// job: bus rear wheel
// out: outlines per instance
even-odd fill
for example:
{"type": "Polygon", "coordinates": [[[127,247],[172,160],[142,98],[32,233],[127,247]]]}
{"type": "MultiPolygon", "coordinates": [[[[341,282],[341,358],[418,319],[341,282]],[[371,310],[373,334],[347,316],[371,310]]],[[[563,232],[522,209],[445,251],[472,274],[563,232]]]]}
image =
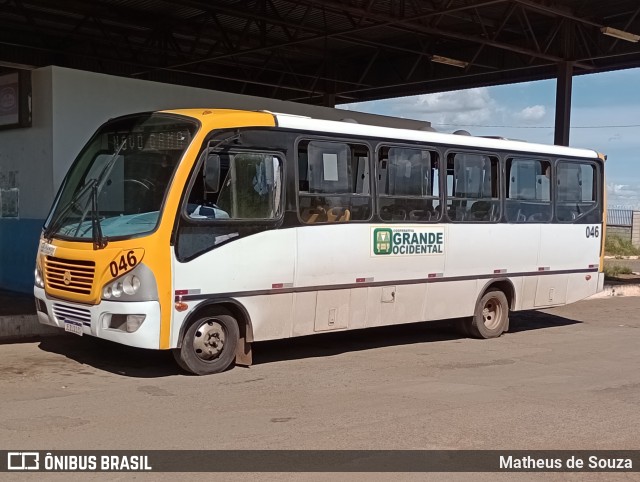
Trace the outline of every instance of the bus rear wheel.
{"type": "Polygon", "coordinates": [[[224,314],[210,314],[195,320],[186,331],[180,348],[173,351],[174,357],[182,369],[198,375],[204,375],[218,373],[227,369],[234,362],[239,338],[239,330],[237,320],[230,315],[224,314]]]}
{"type": "Polygon", "coordinates": [[[509,304],[506,296],[500,289],[490,289],[480,298],[476,306],[473,317],[466,319],[464,326],[467,335],[476,338],[486,339],[498,337],[507,329],[509,320],[509,304]]]}

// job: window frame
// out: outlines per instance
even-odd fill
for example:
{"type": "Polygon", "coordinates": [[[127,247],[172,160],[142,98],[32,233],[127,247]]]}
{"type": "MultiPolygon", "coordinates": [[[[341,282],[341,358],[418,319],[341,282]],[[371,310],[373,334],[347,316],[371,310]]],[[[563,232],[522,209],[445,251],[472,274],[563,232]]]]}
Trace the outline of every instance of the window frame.
{"type": "MultiPolygon", "coordinates": [[[[443,175],[441,176],[443,187],[441,191],[443,198],[443,203],[446,208],[449,197],[447,182],[447,167],[449,156],[455,157],[456,154],[465,154],[485,156],[492,160],[497,161],[497,192],[498,212],[494,220],[489,220],[485,221],[479,220],[455,220],[450,218],[448,209],[443,209],[443,215],[440,219],[456,224],[494,224],[503,223],[506,212],[504,205],[506,198],[506,191],[503,180],[506,179],[506,161],[507,157],[500,155],[494,151],[485,151],[470,149],[461,149],[454,147],[448,147],[444,152],[441,162],[441,168],[443,175]]],[[[488,198],[478,198],[479,200],[488,198]]]]}
{"type": "MultiPolygon", "coordinates": [[[[233,146],[227,146],[227,148],[215,149],[211,152],[223,152],[231,154],[238,153],[268,154],[279,158],[281,162],[281,191],[280,195],[278,216],[273,218],[245,218],[241,219],[225,218],[214,219],[202,218],[193,218],[188,215],[187,208],[189,197],[197,179],[203,167],[204,159],[203,153],[207,148],[212,136],[208,135],[198,153],[197,161],[194,166],[184,192],[184,196],[180,208],[180,216],[185,222],[203,225],[219,225],[224,224],[231,225],[242,224],[265,225],[272,225],[280,223],[283,219],[285,214],[287,190],[286,185],[287,171],[287,158],[283,151],[261,148],[257,148],[233,146]]],[[[225,180],[221,178],[220,183],[225,180]]],[[[216,134],[215,131],[210,134],[216,134]]]]}
{"type": "Polygon", "coordinates": [[[535,153],[521,153],[509,151],[504,158],[503,196],[504,210],[503,209],[504,222],[508,224],[551,224],[556,223],[555,200],[556,193],[554,187],[554,183],[556,179],[556,166],[557,158],[554,156],[535,153]],[[507,193],[510,180],[510,175],[507,171],[509,162],[516,160],[523,160],[536,161],[540,163],[548,162],[550,166],[549,191],[549,201],[525,200],[521,200],[508,198],[507,193]],[[525,219],[524,221],[508,220],[507,203],[510,201],[526,201],[544,203],[548,203],[550,207],[550,214],[548,218],[542,221],[529,221],[525,219]]]}
{"type": "Polygon", "coordinates": [[[598,223],[604,223],[604,217],[602,211],[603,183],[602,171],[604,167],[604,163],[600,163],[591,159],[584,159],[556,158],[553,164],[553,174],[555,181],[552,186],[553,206],[553,222],[560,224],[596,224],[592,222],[583,221],[584,215],[576,219],[566,221],[557,219],[558,195],[557,183],[558,179],[557,172],[559,163],[579,165],[589,165],[595,168],[594,180],[595,184],[594,189],[596,198],[594,208],[586,213],[585,215],[592,211],[599,212],[599,219],[598,223]]]}
{"type": "MultiPolygon", "coordinates": [[[[413,144],[386,142],[382,141],[375,145],[375,153],[374,174],[372,181],[375,188],[375,215],[382,223],[429,224],[440,223],[445,219],[441,208],[436,219],[424,220],[385,220],[381,218],[380,211],[381,207],[380,202],[383,198],[410,199],[430,199],[438,201],[438,206],[442,206],[443,202],[442,175],[442,159],[441,150],[434,146],[422,144],[413,144]],[[378,185],[379,165],[381,160],[380,155],[380,151],[384,148],[410,149],[418,151],[426,151],[436,156],[436,160],[438,172],[438,196],[431,196],[427,197],[402,195],[388,195],[380,193],[378,189],[378,185]]],[[[434,183],[431,187],[435,187],[434,183]]]]}
{"type": "Polygon", "coordinates": [[[295,213],[300,226],[319,226],[334,225],[356,223],[370,223],[375,215],[375,207],[377,195],[375,190],[375,186],[372,165],[372,157],[373,147],[369,141],[357,138],[351,138],[303,134],[295,138],[293,145],[293,165],[295,190],[294,194],[295,198],[295,213]],[[369,195],[350,193],[319,194],[300,191],[299,180],[300,182],[299,159],[300,144],[304,142],[315,142],[313,141],[352,145],[356,144],[367,148],[368,153],[369,171],[369,195]],[[300,202],[301,192],[304,193],[302,197],[338,197],[342,196],[369,198],[369,217],[365,219],[350,219],[347,221],[326,221],[311,223],[307,223],[302,219],[300,209],[300,202]]]}

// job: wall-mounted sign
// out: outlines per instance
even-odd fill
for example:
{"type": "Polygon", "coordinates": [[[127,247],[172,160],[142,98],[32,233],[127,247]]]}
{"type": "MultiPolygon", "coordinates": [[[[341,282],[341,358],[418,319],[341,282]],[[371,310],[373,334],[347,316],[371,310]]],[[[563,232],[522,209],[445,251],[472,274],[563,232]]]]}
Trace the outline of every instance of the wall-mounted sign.
{"type": "Polygon", "coordinates": [[[0,75],[0,129],[24,127],[31,127],[31,88],[30,71],[25,70],[22,70],[0,75]]]}

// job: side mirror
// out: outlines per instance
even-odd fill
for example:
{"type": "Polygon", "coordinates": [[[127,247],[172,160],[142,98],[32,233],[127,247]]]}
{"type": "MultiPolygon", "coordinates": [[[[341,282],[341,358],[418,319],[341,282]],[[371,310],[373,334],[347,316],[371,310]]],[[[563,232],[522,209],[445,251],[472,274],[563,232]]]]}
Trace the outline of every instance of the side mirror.
{"type": "Polygon", "coordinates": [[[203,155],[206,155],[203,171],[204,176],[204,188],[206,193],[216,193],[219,191],[220,173],[220,156],[207,150],[203,155]]]}

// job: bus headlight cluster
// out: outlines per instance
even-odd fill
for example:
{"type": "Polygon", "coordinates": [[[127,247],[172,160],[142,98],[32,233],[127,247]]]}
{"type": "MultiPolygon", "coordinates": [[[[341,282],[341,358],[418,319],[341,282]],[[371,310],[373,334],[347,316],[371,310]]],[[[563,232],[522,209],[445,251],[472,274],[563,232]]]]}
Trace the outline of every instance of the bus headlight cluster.
{"type": "Polygon", "coordinates": [[[44,288],[44,282],[42,270],[39,264],[37,262],[34,274],[35,281],[35,285],[40,288],[44,288]]]}
{"type": "Polygon", "coordinates": [[[120,298],[123,294],[131,296],[137,293],[141,285],[140,279],[135,274],[130,274],[105,286],[103,290],[103,299],[120,298]]]}
{"type": "Polygon", "coordinates": [[[130,271],[115,279],[114,278],[102,285],[102,299],[106,301],[124,301],[128,302],[133,301],[157,301],[158,297],[157,284],[153,273],[145,264],[140,263],[130,271]]]}

